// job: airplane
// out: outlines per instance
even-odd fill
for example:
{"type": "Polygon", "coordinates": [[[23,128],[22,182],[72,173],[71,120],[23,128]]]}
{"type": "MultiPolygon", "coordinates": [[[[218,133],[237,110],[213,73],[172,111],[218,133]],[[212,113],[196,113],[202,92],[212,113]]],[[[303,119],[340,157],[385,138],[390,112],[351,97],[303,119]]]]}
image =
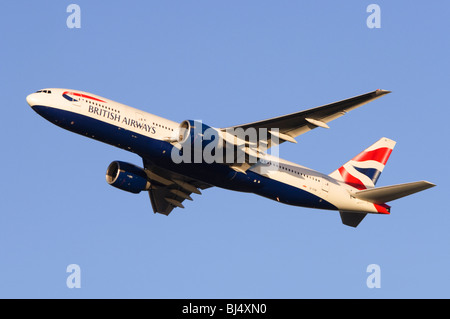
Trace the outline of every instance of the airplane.
{"type": "Polygon", "coordinates": [[[62,128],[134,153],[142,157],[143,167],[121,161],[113,161],[106,170],[106,183],[125,191],[136,194],[144,191],[148,192],[154,213],[169,215],[175,207],[184,208],[183,201],[192,199],[192,195],[214,186],[235,191],[253,193],[284,204],[310,208],[339,211],[342,223],[351,227],[357,227],[367,214],[390,214],[391,207],[385,203],[437,186],[430,182],[422,181],[379,187],[375,186],[387,162],[396,142],[390,139],[383,137],[331,173],[325,174],[280,158],[267,151],[275,149],[284,142],[297,143],[296,137],[316,128],[329,128],[328,123],[355,109],[392,92],[385,90],[377,90],[336,102],[286,115],[246,124],[223,128],[214,128],[199,121],[189,120],[178,123],[88,92],[58,88],[47,88],[28,95],[26,100],[33,110],[50,122],[62,128]]]}

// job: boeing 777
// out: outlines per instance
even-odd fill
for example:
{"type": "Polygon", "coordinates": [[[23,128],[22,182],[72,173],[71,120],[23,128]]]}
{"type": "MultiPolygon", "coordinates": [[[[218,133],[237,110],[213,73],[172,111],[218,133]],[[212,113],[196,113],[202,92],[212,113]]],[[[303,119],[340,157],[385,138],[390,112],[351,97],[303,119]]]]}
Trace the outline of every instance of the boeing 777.
{"type": "Polygon", "coordinates": [[[289,205],[339,211],[342,222],[347,226],[357,227],[367,214],[390,214],[390,207],[385,203],[436,186],[429,182],[423,181],[380,187],[375,186],[396,143],[392,139],[382,138],[330,174],[324,174],[280,158],[268,151],[285,142],[296,143],[296,137],[318,127],[329,128],[328,123],[363,105],[389,93],[385,90],[378,90],[337,102],[274,118],[225,128],[215,128],[198,121],[188,120],[178,123],[91,93],[68,89],[50,88],[40,90],[27,96],[26,101],[37,113],[57,126],[137,154],[143,159],[143,167],[120,161],[113,161],[106,170],[106,180],[110,185],[131,193],[148,192],[154,213],[169,215],[175,207],[184,208],[183,201],[192,200],[191,193],[200,194],[202,190],[215,186],[236,191],[252,193],[289,205]]]}

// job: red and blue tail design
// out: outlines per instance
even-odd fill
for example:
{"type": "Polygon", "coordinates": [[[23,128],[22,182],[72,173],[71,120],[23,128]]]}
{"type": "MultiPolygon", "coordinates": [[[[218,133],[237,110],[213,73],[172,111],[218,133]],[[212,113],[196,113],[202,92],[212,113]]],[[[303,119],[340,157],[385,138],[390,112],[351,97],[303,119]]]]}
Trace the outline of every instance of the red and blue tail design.
{"type": "Polygon", "coordinates": [[[329,175],[331,177],[337,180],[343,181],[347,184],[361,190],[374,187],[380,175],[383,170],[396,143],[396,142],[387,138],[382,138],[374,144],[362,152],[329,175]]]}

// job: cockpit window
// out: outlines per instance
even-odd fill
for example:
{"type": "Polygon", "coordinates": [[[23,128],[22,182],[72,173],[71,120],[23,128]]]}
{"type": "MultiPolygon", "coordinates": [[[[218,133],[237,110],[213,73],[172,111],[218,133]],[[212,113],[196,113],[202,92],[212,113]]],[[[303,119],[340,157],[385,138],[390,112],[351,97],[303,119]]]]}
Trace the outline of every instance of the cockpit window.
{"type": "Polygon", "coordinates": [[[36,93],[44,93],[51,94],[51,90],[40,90],[36,91],[36,93]]]}

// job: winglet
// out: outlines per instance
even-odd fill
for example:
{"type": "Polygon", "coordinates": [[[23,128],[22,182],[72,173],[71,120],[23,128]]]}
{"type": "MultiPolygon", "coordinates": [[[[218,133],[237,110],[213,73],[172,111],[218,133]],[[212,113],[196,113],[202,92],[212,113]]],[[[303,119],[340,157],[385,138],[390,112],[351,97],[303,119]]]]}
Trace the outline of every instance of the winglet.
{"type": "Polygon", "coordinates": [[[377,89],[375,92],[376,95],[382,95],[391,93],[392,91],[387,90],[377,89]]]}

